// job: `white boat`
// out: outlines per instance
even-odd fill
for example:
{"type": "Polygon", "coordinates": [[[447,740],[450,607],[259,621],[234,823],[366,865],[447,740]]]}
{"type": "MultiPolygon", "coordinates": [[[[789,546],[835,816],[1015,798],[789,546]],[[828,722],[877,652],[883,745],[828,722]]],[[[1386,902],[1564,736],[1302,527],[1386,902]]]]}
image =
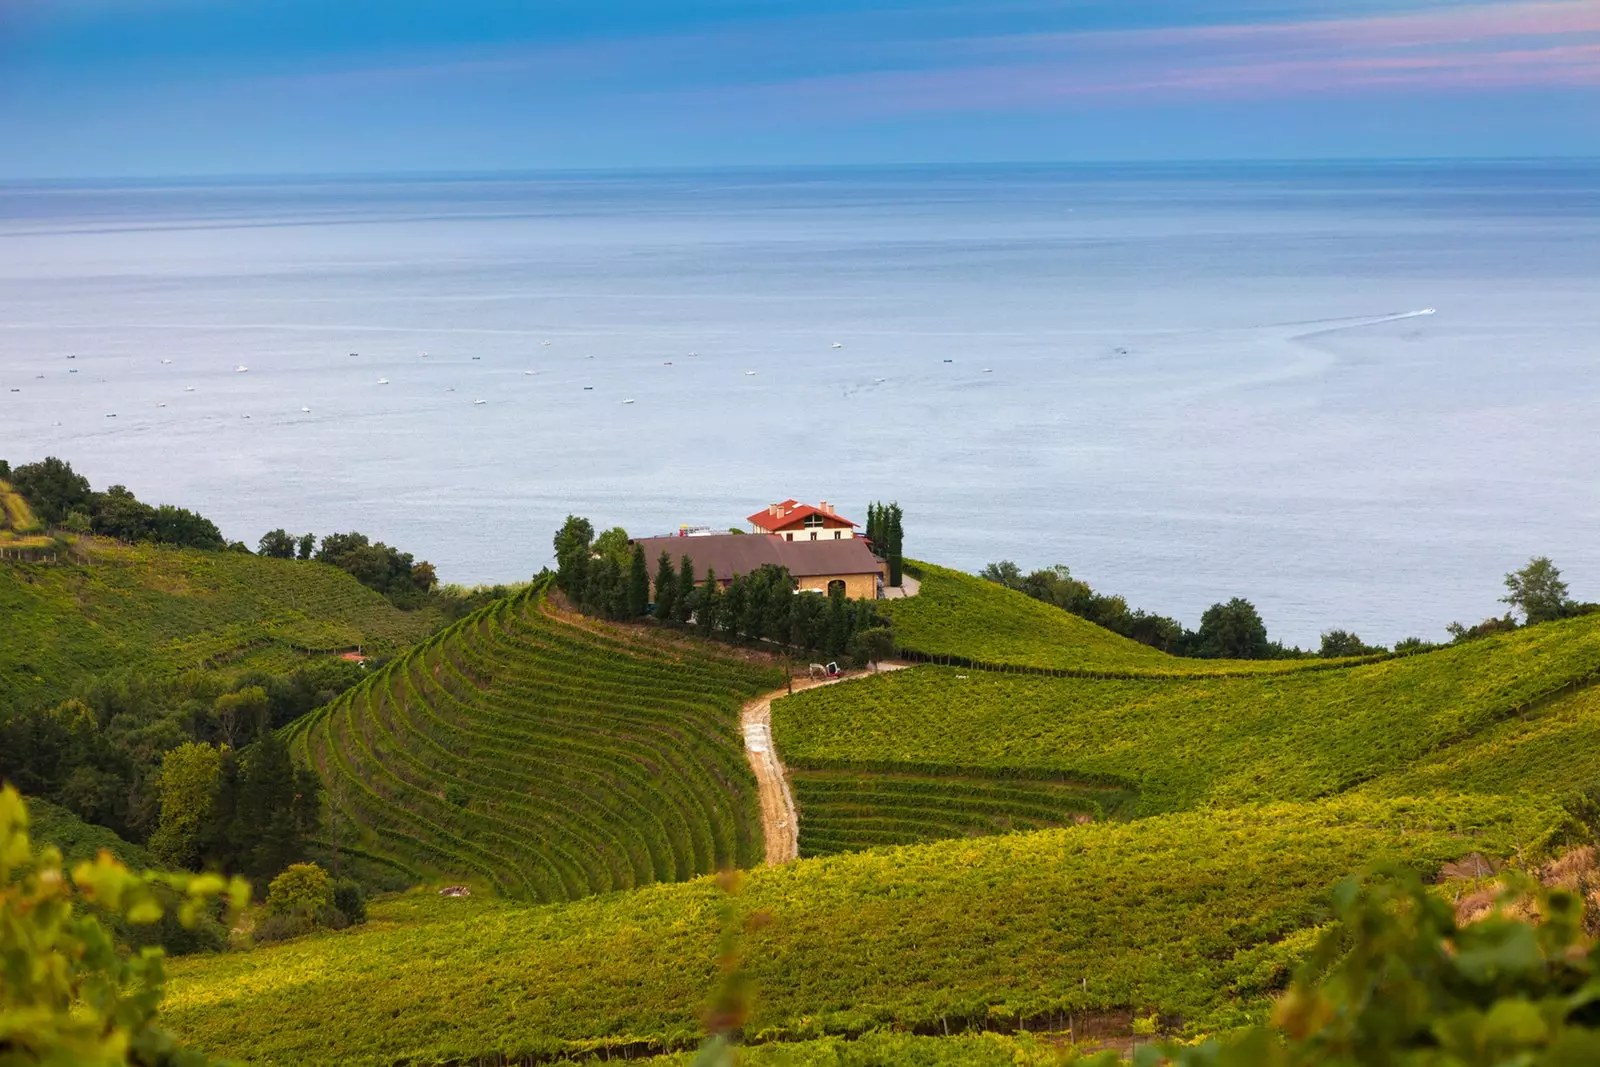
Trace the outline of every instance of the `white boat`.
{"type": "Polygon", "coordinates": [[[883,377],[878,377],[874,379],[874,384],[880,384],[885,383],[887,379],[883,377]]]}
{"type": "Polygon", "coordinates": [[[165,402],[159,402],[158,404],[158,408],[164,408],[167,406],[165,402]]]}
{"type": "Polygon", "coordinates": [[[116,417],[116,413],[107,413],[103,416],[106,418],[112,418],[116,417]]]}
{"type": "Polygon", "coordinates": [[[538,372],[534,370],[528,370],[524,372],[526,376],[532,376],[537,374],[538,372]]]}
{"type": "Polygon", "coordinates": [[[553,343],[547,339],[540,342],[541,346],[546,347],[550,346],[553,343]]]}
{"type": "Polygon", "coordinates": [[[249,419],[252,417],[247,413],[242,415],[243,420],[244,419],[249,419]]]}
{"type": "Polygon", "coordinates": [[[587,354],[583,357],[586,359],[591,359],[596,358],[591,354],[587,354]]]}
{"type": "Polygon", "coordinates": [[[160,361],[164,365],[171,364],[172,360],[169,358],[165,358],[160,361]]]}
{"type": "Polygon", "coordinates": [[[635,400],[632,398],[628,398],[621,401],[625,405],[630,405],[635,403],[635,400]]]}
{"type": "Polygon", "coordinates": [[[302,406],[300,410],[303,413],[310,413],[311,409],[307,406],[302,406]]]}
{"type": "Polygon", "coordinates": [[[447,387],[446,392],[456,392],[455,387],[447,387]]]}
{"type": "Polygon", "coordinates": [[[743,373],[747,376],[754,376],[758,373],[754,370],[747,370],[743,373]]]}
{"type": "Polygon", "coordinates": [[[375,384],[381,385],[385,385],[389,384],[389,380],[385,377],[380,377],[375,384]]]}
{"type": "Polygon", "coordinates": [[[428,358],[428,354],[425,350],[420,353],[420,358],[428,358]]]}
{"type": "Polygon", "coordinates": [[[184,387],[186,392],[194,392],[196,387],[191,386],[184,387]]]}
{"type": "Polygon", "coordinates": [[[844,346],[839,342],[834,342],[831,344],[831,348],[836,349],[840,349],[844,346]]]}
{"type": "Polygon", "coordinates": [[[482,399],[475,399],[473,402],[474,405],[482,405],[486,403],[486,400],[482,399]]]}
{"type": "Polygon", "coordinates": [[[242,373],[247,372],[249,368],[243,364],[236,366],[235,373],[242,373]]]}
{"type": "Polygon", "coordinates": [[[988,373],[993,373],[992,368],[985,367],[982,372],[987,374],[988,373]]]}

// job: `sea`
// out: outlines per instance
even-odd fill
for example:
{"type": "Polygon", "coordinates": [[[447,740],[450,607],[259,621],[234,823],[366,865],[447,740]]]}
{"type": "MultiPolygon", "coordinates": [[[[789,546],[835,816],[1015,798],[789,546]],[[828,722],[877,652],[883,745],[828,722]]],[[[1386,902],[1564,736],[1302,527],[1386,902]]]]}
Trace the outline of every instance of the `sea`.
{"type": "Polygon", "coordinates": [[[1552,556],[1580,600],[1600,597],[1600,162],[1386,163],[861,168],[0,185],[0,459],[66,458],[98,487],[123,483],[146,501],[191,506],[252,547],[264,531],[362,531],[434,563],[443,581],[468,584],[522,581],[552,562],[551,534],[569,512],[640,535],[737,526],[773,500],[827,501],[856,522],[876,499],[903,506],[907,555],[968,570],[1005,558],[1029,568],[1063,563],[1098,590],[1194,625],[1207,605],[1241,595],[1258,606],[1273,638],[1311,647],[1332,627],[1384,643],[1501,613],[1502,576],[1535,555],[1552,556]]]}

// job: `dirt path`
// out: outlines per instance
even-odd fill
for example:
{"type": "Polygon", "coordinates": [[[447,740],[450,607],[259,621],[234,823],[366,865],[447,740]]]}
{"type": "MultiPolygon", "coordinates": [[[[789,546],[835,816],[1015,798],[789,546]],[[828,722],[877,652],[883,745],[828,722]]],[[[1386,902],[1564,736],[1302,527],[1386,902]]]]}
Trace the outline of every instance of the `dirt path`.
{"type": "MultiPolygon", "coordinates": [[[[770,866],[790,862],[798,857],[799,816],[787,775],[773,743],[771,731],[771,701],[789,694],[786,687],[764,695],[746,704],[741,711],[741,724],[748,759],[758,781],[765,847],[766,864],[770,866]]],[[[837,678],[825,680],[795,678],[793,685],[795,691],[873,676],[866,672],[847,672],[837,678]]],[[[897,662],[883,662],[878,665],[878,672],[905,669],[913,664],[897,662]]]]}

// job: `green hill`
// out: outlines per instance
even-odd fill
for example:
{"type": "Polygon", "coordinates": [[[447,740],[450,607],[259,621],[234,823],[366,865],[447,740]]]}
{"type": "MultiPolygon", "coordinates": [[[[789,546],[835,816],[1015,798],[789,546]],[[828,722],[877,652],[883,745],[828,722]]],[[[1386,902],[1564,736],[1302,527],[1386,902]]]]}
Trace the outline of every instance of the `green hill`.
{"type": "MultiPolygon", "coordinates": [[[[1490,729],[1567,686],[1595,680],[1600,673],[1600,618],[1586,617],[1529,628],[1410,657],[1332,671],[1180,681],[1058,678],[935,667],[896,672],[868,681],[810,690],[773,703],[773,733],[778,750],[793,773],[805,854],[965,832],[959,816],[973,801],[972,782],[987,779],[990,789],[1042,788],[1034,782],[1051,783],[1065,795],[1094,783],[1139,794],[1136,803],[1108,793],[1109,813],[1129,810],[1140,814],[1271,799],[1307,799],[1329,795],[1404,768],[1446,745],[1490,729]],[[885,807],[877,794],[911,775],[923,784],[915,801],[885,807]]],[[[1420,769],[1391,791],[1410,793],[1451,787],[1441,762],[1432,780],[1420,769]]],[[[1522,743],[1532,745],[1535,724],[1523,724],[1522,743]]]]}
{"type": "Polygon", "coordinates": [[[209,665],[284,667],[308,652],[362,648],[370,654],[389,655],[421,639],[441,621],[436,611],[403,612],[344,572],[326,564],[269,559],[246,554],[132,546],[87,537],[78,541],[77,562],[41,563],[0,562],[0,618],[5,619],[5,639],[0,642],[0,708],[50,702],[64,698],[76,680],[121,667],[141,667],[160,674],[209,665]]]}
{"type": "Polygon", "coordinates": [[[328,843],[410,873],[415,879],[452,878],[525,899],[560,900],[757,863],[763,850],[754,779],[744,754],[737,717],[742,702],[783,682],[778,671],[730,655],[717,646],[565,621],[549,613],[541,586],[463,619],[389,665],[385,670],[293,727],[293,747],[323,778],[334,814],[328,843]]]}
{"type": "Polygon", "coordinates": [[[1309,948],[1309,926],[1325,919],[1329,888],[1353,868],[1390,859],[1428,871],[1473,849],[1500,856],[1548,838],[1562,815],[1551,807],[1486,797],[1450,805],[1341,799],[1314,805],[1279,804],[828,857],[750,872],[731,903],[711,878],[548,906],[413,894],[374,906],[368,927],[244,953],[173,961],[164,1019],[181,1037],[207,1051],[265,1064],[517,1062],[563,1052],[614,1049],[616,1055],[692,1046],[703,1034],[701,1015],[715,986],[723,908],[767,918],[741,938],[754,1004],[744,1032],[764,1040],[792,1040],[885,1027],[937,1033],[1035,1020],[1062,1029],[1111,1012],[1158,1012],[1172,1028],[1200,1032],[1261,1015],[1289,965],[1309,948]]]}
{"type": "Polygon", "coordinates": [[[37,797],[27,799],[30,822],[29,831],[35,846],[49,844],[60,850],[69,870],[77,862],[94,859],[100,850],[106,850],[131,869],[138,870],[150,869],[155,866],[144,848],[126,841],[110,829],[86,822],[70,811],[37,797]]]}
{"type": "Polygon", "coordinates": [[[4,559],[5,550],[30,551],[51,545],[51,538],[45,534],[42,524],[38,521],[27,501],[13,490],[9,482],[0,479],[0,559],[4,559]]]}
{"type": "Polygon", "coordinates": [[[880,602],[878,610],[892,619],[897,646],[906,654],[934,661],[1002,669],[1012,667],[1090,676],[1191,677],[1203,675],[1281,673],[1341,666],[1360,661],[1320,660],[1207,660],[1172,656],[1110,631],[1069,612],[982,578],[930,564],[914,564],[922,586],[917,596],[880,602]]]}

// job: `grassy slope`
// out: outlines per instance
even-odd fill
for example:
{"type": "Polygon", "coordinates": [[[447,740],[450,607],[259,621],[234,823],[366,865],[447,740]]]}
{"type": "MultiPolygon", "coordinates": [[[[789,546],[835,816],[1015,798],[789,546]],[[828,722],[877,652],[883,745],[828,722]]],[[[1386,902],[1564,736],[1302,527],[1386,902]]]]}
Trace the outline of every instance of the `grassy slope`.
{"type": "Polygon", "coordinates": [[[0,547],[25,548],[46,545],[50,542],[25,499],[13,491],[9,482],[0,479],[0,547]]]}
{"type": "MultiPolygon", "coordinates": [[[[1338,801],[1169,816],[825,858],[750,872],[735,903],[741,913],[765,912],[771,921],[743,938],[756,1000],[747,1033],[794,1038],[872,1028],[982,1025],[984,1021],[1132,1008],[1181,1016],[1192,1029],[1208,1029],[1262,1011],[1267,990],[1308,942],[1300,932],[1324,917],[1327,890],[1348,871],[1374,861],[1403,859],[1425,869],[1474,849],[1500,854],[1548,835],[1561,816],[1551,808],[1482,797],[1453,805],[1338,801]]],[[[174,961],[164,1018],[182,1037],[208,1051],[268,1064],[432,1062],[646,1041],[681,1048],[701,1036],[699,1015],[714,984],[722,891],[703,879],[543,907],[412,894],[377,906],[369,928],[238,954],[174,961]]]]}
{"type": "Polygon", "coordinates": [[[1192,659],[1171,656],[1112,632],[1068,612],[971,575],[929,564],[915,565],[922,576],[919,596],[882,602],[878,609],[892,618],[897,643],[902,650],[929,656],[951,656],[984,664],[1153,677],[1228,674],[1280,673],[1323,668],[1346,661],[1300,660],[1257,661],[1192,659]]]}
{"type": "Polygon", "coordinates": [[[296,753],[321,773],[337,817],[330,839],[428,878],[459,879],[521,898],[560,900],[755,863],[762,853],[755,784],[743,752],[737,717],[742,702],[781,683],[781,674],[699,641],[655,639],[613,628],[579,626],[548,615],[540,589],[486,607],[443,632],[292,729],[296,753]]]}
{"type": "Polygon", "coordinates": [[[298,656],[301,649],[332,650],[362,646],[370,653],[390,654],[424,637],[439,621],[436,611],[402,612],[343,572],[324,564],[266,559],[245,554],[168,549],[85,540],[94,560],[88,564],[0,564],[0,617],[6,620],[5,640],[0,643],[0,707],[61,700],[77,679],[127,665],[163,672],[192,668],[217,660],[277,663],[298,656]]]}
{"type": "Polygon", "coordinates": [[[29,831],[35,846],[50,844],[60,849],[69,869],[74,863],[92,859],[104,848],[131,869],[144,870],[152,867],[153,863],[143,847],[128,842],[107,828],[86,822],[70,811],[37,797],[30,797],[27,802],[30,822],[29,831]]]}
{"type": "Polygon", "coordinates": [[[1561,684],[1600,672],[1600,619],[1580,617],[1416,656],[1336,671],[1194,681],[1102,681],[1000,674],[927,666],[845,686],[814,689],[774,703],[774,740],[788,765],[801,768],[943,771],[1033,777],[1055,776],[1125,784],[1141,792],[1139,810],[1145,813],[1269,798],[1304,799],[1333,793],[1402,767],[1441,745],[1484,729],[1561,684]]]}

